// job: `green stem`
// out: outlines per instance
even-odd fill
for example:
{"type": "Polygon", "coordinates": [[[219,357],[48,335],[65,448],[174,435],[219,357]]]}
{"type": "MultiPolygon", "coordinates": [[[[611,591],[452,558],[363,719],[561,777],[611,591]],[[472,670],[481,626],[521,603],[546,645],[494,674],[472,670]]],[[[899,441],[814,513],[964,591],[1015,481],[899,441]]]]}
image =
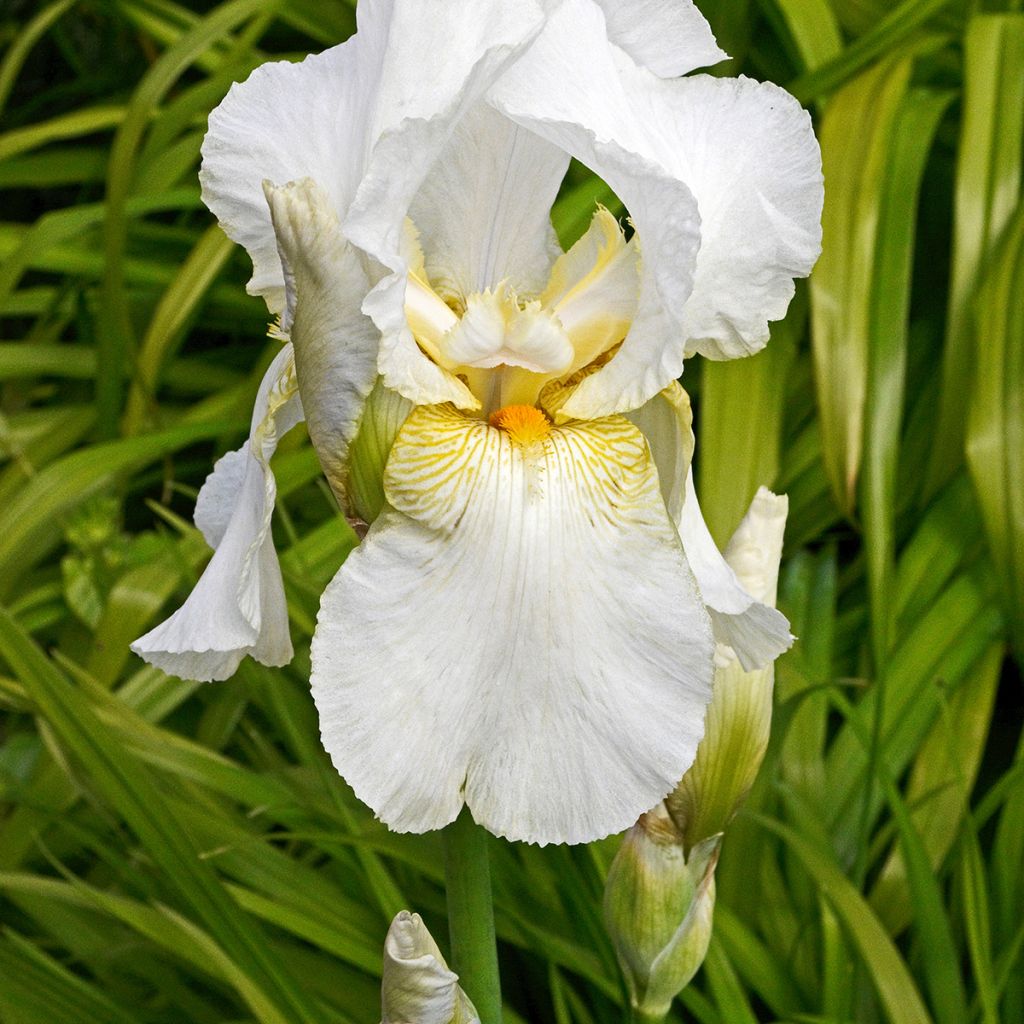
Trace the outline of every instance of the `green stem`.
{"type": "Polygon", "coordinates": [[[445,828],[446,880],[452,968],[459,976],[459,983],[475,1006],[482,1024],[501,1024],[501,999],[486,832],[474,822],[468,808],[464,808],[457,820],[445,828]]]}

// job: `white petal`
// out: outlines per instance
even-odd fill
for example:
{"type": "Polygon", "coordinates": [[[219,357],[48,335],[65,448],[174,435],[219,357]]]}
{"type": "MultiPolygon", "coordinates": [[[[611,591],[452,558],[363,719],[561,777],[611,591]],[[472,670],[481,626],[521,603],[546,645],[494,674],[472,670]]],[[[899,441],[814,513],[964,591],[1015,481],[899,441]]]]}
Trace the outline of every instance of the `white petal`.
{"type": "Polygon", "coordinates": [[[490,5],[482,12],[467,0],[428,4],[417,0],[362,0],[357,11],[357,34],[345,43],[295,65],[284,62],[262,65],[243,84],[235,85],[210,118],[210,129],[203,146],[202,195],[231,237],[246,247],[255,264],[249,292],[264,295],[275,312],[281,308],[283,286],[270,221],[260,190],[264,179],[279,185],[309,176],[325,189],[342,218],[348,214],[361,184],[367,192],[366,202],[401,210],[390,226],[399,230],[410,200],[464,102],[464,92],[474,92],[536,27],[538,10],[529,0],[490,5]],[[431,74],[423,74],[428,59],[431,74]]]}
{"type": "Polygon", "coordinates": [[[477,821],[499,835],[541,843],[588,841],[625,828],[673,787],[694,757],[711,682],[712,642],[709,623],[662,499],[646,445],[638,431],[621,418],[558,427],[531,445],[445,407],[416,408],[393,447],[384,483],[390,504],[324,593],[313,648],[312,689],[320,715],[323,740],[339,771],[385,823],[397,831],[426,831],[453,821],[465,800],[477,821]]]}
{"type": "Polygon", "coordinates": [[[819,252],[822,193],[820,157],[809,116],[780,88],[743,79],[661,79],[602,41],[601,18],[592,0],[567,0],[550,18],[537,42],[489,94],[500,110],[570,151],[601,174],[628,207],[637,230],[644,272],[638,315],[620,351],[603,369],[583,382],[566,406],[567,414],[584,417],[636,407],[680,374],[684,353],[698,351],[716,359],[749,354],[765,344],[769,321],[783,316],[793,292],[793,278],[807,275],[819,252]]]}
{"type": "MultiPolygon", "coordinates": [[[[757,599],[745,589],[733,569],[720,553],[704,521],[696,496],[691,470],[687,475],[685,498],[678,525],[681,540],[711,615],[716,640],[733,648],[743,668],[748,671],[766,666],[794,642],[786,618],[780,612],[757,599]]],[[[778,531],[778,541],[781,551],[781,531],[786,518],[783,514],[780,527],[776,515],[770,529],[778,531]]],[[[738,544],[747,543],[741,539],[738,544]]]]}
{"type": "Polygon", "coordinates": [[[794,291],[793,278],[808,276],[820,251],[823,191],[820,154],[810,117],[786,91],[770,83],[702,76],[675,81],[661,81],[641,71],[629,76],[639,115],[654,125],[660,163],[687,183],[697,200],[701,219],[701,245],[692,292],[681,323],[689,354],[697,352],[718,360],[749,355],[764,346],[769,336],[768,322],[784,317],[794,291]]]}
{"type": "Polygon", "coordinates": [[[674,523],[679,521],[686,494],[686,483],[694,449],[694,438],[692,430],[692,412],[688,395],[678,382],[674,382],[641,407],[629,413],[627,418],[639,428],[649,443],[668,512],[674,523]]]}
{"type": "Polygon", "coordinates": [[[396,115],[376,138],[358,193],[344,221],[346,236],[391,272],[375,288],[363,305],[383,335],[379,364],[385,385],[418,404],[452,402],[465,409],[479,408],[479,403],[459,380],[435,365],[418,349],[404,316],[407,265],[403,253],[404,223],[414,197],[460,120],[474,110],[485,90],[532,38],[542,23],[542,10],[531,0],[481,4],[473,0],[447,0],[443,3],[424,3],[420,0],[397,1],[387,42],[392,51],[401,43],[403,74],[385,83],[383,104],[396,115]]]}
{"type": "Polygon", "coordinates": [[[685,74],[698,68],[716,64],[729,56],[718,47],[711,29],[704,17],[691,0],[597,0],[606,16],[609,38],[629,54],[636,62],[662,77],[672,77],[685,74]]]}
{"type": "Polygon", "coordinates": [[[444,296],[461,298],[506,284],[524,299],[542,291],[554,259],[560,251],[548,214],[570,160],[565,152],[505,118],[481,102],[458,125],[416,197],[410,214],[419,231],[430,281],[444,296]]]}
{"type": "Polygon", "coordinates": [[[640,285],[640,265],[636,244],[626,241],[616,219],[605,208],[598,208],[586,233],[555,263],[541,302],[557,315],[572,342],[576,353],[569,371],[584,368],[624,338],[636,314],[640,285]]]}
{"type": "Polygon", "coordinates": [[[269,462],[281,434],[301,419],[301,406],[297,392],[291,346],[287,344],[273,361],[261,384],[254,413],[252,433],[242,448],[221,458],[208,479],[197,500],[197,524],[216,551],[185,604],[167,620],[130,645],[136,654],[170,674],[201,681],[228,678],[247,653],[265,665],[280,666],[291,660],[292,654],[282,577],[269,528],[277,490],[269,462]]]}
{"type": "Polygon", "coordinates": [[[349,444],[354,440],[364,404],[377,376],[379,333],[359,307],[370,285],[354,248],[342,238],[338,217],[323,190],[310,179],[277,188],[267,185],[266,194],[276,232],[289,298],[284,323],[294,346],[296,370],[310,435],[327,477],[340,501],[344,503],[349,444]]]}
{"type": "Polygon", "coordinates": [[[345,43],[296,64],[285,62],[267,63],[257,68],[244,83],[235,83],[221,104],[212,112],[202,150],[203,160],[200,176],[204,201],[217,217],[228,236],[246,248],[255,267],[247,291],[264,297],[274,312],[284,309],[284,281],[272,224],[262,185],[266,179],[278,184],[309,177],[319,182],[338,211],[345,212],[358,185],[360,154],[350,142],[356,138],[366,116],[359,107],[358,49],[364,43],[356,36],[345,43]]]}
{"type": "Polygon", "coordinates": [[[637,407],[682,373],[683,347],[678,325],[690,292],[701,236],[697,203],[686,183],[657,162],[648,124],[638,117],[631,97],[623,86],[617,50],[609,44],[603,14],[592,0],[567,0],[555,10],[529,50],[492,89],[487,96],[501,112],[565,149],[600,174],[627,206],[638,234],[643,268],[638,310],[626,339],[612,361],[582,383],[566,404],[566,415],[590,418],[637,407]]]}
{"type": "Polygon", "coordinates": [[[475,1009],[457,984],[458,978],[447,966],[441,953],[419,915],[402,911],[393,920],[385,940],[382,979],[382,1024],[480,1024],[475,1009]]]}
{"type": "Polygon", "coordinates": [[[735,573],[739,582],[755,599],[773,607],[776,603],[776,593],[788,508],[788,497],[777,495],[760,486],[744,518],[730,539],[725,552],[726,561],[735,573]]]}

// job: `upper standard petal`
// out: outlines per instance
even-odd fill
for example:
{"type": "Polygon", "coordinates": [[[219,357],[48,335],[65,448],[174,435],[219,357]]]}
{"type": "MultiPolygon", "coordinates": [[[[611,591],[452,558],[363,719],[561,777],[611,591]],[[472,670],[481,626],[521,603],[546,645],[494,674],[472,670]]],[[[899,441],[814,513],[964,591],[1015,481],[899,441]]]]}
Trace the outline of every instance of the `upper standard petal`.
{"type": "Polygon", "coordinates": [[[488,95],[506,115],[565,148],[604,177],[629,210],[636,231],[643,271],[637,314],[619,352],[599,371],[584,381],[566,406],[567,415],[590,417],[638,407],[681,373],[684,356],[697,351],[718,359],[746,355],[765,344],[769,321],[783,316],[793,292],[793,279],[808,274],[819,252],[822,191],[820,156],[808,116],[784,90],[743,79],[665,79],[638,65],[608,40],[608,26],[595,0],[565,0],[552,13],[536,41],[488,95]]]}
{"type": "Polygon", "coordinates": [[[487,104],[479,101],[456,125],[452,135],[413,201],[410,215],[418,230],[426,259],[425,271],[437,292],[457,302],[474,293],[496,288],[502,282],[523,298],[535,297],[544,287],[552,262],[561,253],[550,220],[550,210],[569,163],[569,154],[499,114],[487,104]]]}
{"type": "Polygon", "coordinates": [[[342,219],[353,212],[353,203],[362,188],[362,203],[357,218],[367,250],[397,250],[401,226],[413,195],[447,138],[451,127],[514,51],[531,37],[540,21],[540,9],[530,0],[478,5],[469,0],[360,0],[356,34],[345,43],[298,63],[268,63],[256,69],[244,83],[236,84],[212,114],[203,147],[202,196],[230,237],[244,245],[255,263],[249,292],[264,295],[274,312],[282,308],[283,286],[270,219],[261,189],[264,179],[278,185],[310,177],[325,190],[342,219]],[[422,74],[426,54],[431,58],[429,75],[422,74]]]}
{"type": "Polygon", "coordinates": [[[661,77],[673,77],[726,60],[728,56],[718,47],[709,24],[691,0],[597,0],[605,15],[610,40],[627,52],[632,59],[661,77]]]}
{"type": "Polygon", "coordinates": [[[603,11],[591,0],[566,0],[553,11],[531,47],[492,88],[487,97],[502,113],[560,146],[601,175],[627,207],[638,236],[642,266],[637,311],[625,340],[613,359],[578,388],[565,409],[569,415],[587,419],[637,407],[681,374],[684,350],[677,328],[691,290],[701,236],[698,206],[687,184],[656,161],[645,124],[638,118],[618,70],[628,58],[609,42],[603,11]]]}
{"type": "Polygon", "coordinates": [[[725,359],[748,355],[763,347],[769,337],[769,322],[783,318],[794,292],[794,279],[808,276],[820,252],[823,192],[820,154],[810,117],[790,94],[777,86],[744,78],[714,78],[704,75],[664,82],[638,68],[624,74],[639,117],[650,127],[657,161],[687,183],[696,198],[701,218],[701,242],[691,294],[683,310],[681,329],[688,356],[696,351],[710,358],[725,359]]]}

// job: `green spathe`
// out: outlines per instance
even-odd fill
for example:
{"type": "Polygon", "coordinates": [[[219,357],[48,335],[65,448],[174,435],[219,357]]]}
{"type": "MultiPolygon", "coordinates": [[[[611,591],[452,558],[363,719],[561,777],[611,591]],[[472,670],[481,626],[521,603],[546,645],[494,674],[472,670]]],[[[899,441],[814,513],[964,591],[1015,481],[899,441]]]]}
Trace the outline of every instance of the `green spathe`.
{"type": "Polygon", "coordinates": [[[397,393],[385,387],[379,377],[365,404],[356,437],[349,451],[349,468],[347,484],[347,495],[351,511],[368,524],[373,522],[383,507],[385,500],[383,485],[384,471],[394,440],[412,408],[412,403],[397,393]]]}
{"type": "Polygon", "coordinates": [[[668,1012],[673,999],[688,984],[704,960],[710,939],[714,904],[714,872],[722,836],[716,835],[695,846],[687,859],[680,832],[663,812],[656,810],[643,815],[625,837],[609,871],[605,889],[604,918],[628,987],[633,1012],[638,1021],[661,1021],[668,1012]]]}

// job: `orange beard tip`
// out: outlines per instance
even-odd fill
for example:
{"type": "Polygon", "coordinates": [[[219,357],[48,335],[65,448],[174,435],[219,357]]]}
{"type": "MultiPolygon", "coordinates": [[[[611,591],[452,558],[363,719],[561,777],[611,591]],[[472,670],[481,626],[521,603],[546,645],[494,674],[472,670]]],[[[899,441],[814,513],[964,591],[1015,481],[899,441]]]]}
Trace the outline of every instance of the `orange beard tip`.
{"type": "Polygon", "coordinates": [[[522,405],[510,405],[498,410],[489,417],[489,423],[493,427],[506,431],[514,441],[526,445],[536,442],[548,434],[551,429],[551,423],[543,412],[534,406],[522,405]]]}

